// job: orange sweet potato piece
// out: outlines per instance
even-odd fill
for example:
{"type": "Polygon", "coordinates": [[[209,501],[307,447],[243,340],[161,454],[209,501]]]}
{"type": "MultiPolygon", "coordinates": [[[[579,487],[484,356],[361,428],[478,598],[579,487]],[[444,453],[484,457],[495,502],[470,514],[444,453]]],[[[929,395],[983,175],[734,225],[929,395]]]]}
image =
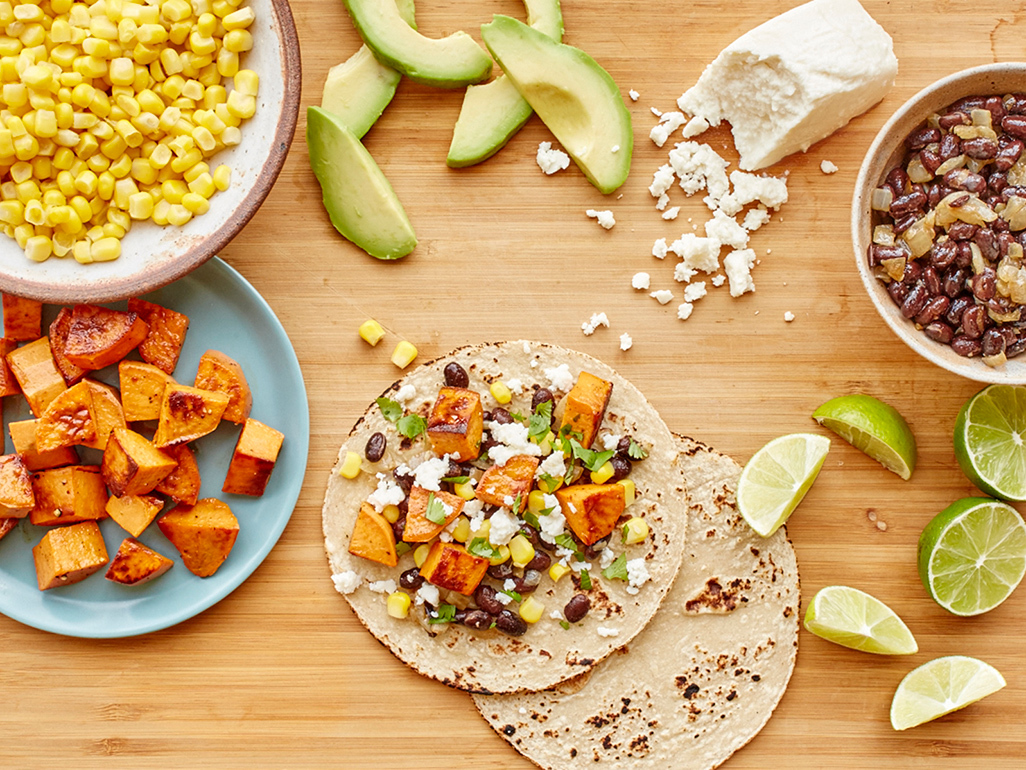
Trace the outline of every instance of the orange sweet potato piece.
{"type": "Polygon", "coordinates": [[[126,495],[143,495],[153,490],[157,484],[175,469],[175,461],[157,448],[143,436],[127,428],[115,428],[111,434],[104,452],[101,467],[102,478],[113,494],[120,497],[126,495]]]}
{"type": "Polygon", "coordinates": [[[12,518],[16,519],[26,517],[35,506],[35,498],[33,490],[31,474],[25,466],[21,458],[16,454],[0,456],[0,515],[3,519],[12,518]]]}
{"type": "Polygon", "coordinates": [[[489,567],[489,563],[487,559],[470,554],[463,546],[456,543],[446,543],[439,540],[432,544],[429,554],[420,568],[419,574],[430,583],[441,588],[454,591],[467,596],[473,594],[489,567]]]}
{"type": "Polygon", "coordinates": [[[86,445],[95,443],[97,438],[96,421],[94,416],[92,391],[87,383],[81,382],[59,394],[52,400],[36,423],[36,448],[44,452],[75,445],[86,445]]]}
{"type": "Polygon", "coordinates": [[[107,500],[106,509],[111,518],[130,534],[135,537],[140,536],[159,513],[163,507],[163,502],[159,497],[142,495],[126,495],[121,497],[111,497],[107,500]]]}
{"type": "Polygon", "coordinates": [[[92,394],[96,436],[94,442],[87,442],[85,446],[101,450],[106,448],[110,434],[116,428],[126,428],[126,422],[118,391],[113,387],[91,379],[87,379],[83,382],[88,386],[92,394]]]}
{"type": "Polygon", "coordinates": [[[391,567],[395,567],[398,561],[394,533],[390,523],[368,503],[364,502],[361,506],[350,540],[348,551],[352,554],[391,567]]]}
{"type": "Polygon", "coordinates": [[[124,540],[110,564],[105,576],[108,580],[125,585],[139,585],[163,575],[173,566],[173,561],[153,550],[134,538],[130,537],[124,540]]]}
{"type": "Polygon", "coordinates": [[[459,516],[465,503],[463,499],[453,494],[441,491],[433,492],[418,486],[413,486],[410,492],[403,541],[411,543],[428,542],[459,516]],[[437,523],[428,518],[429,503],[442,506],[438,515],[444,516],[443,522],[437,523]]]}
{"type": "Polygon", "coordinates": [[[107,517],[106,509],[107,491],[97,466],[78,465],[44,470],[34,474],[32,478],[35,506],[29,514],[31,524],[39,526],[47,526],[103,519],[107,517]]]}
{"type": "Polygon", "coordinates": [[[38,418],[53,399],[67,388],[66,384],[54,362],[47,337],[42,337],[34,341],[13,350],[6,355],[6,360],[33,414],[38,418]]]}
{"type": "Polygon", "coordinates": [[[128,302],[128,310],[135,313],[146,322],[149,328],[148,334],[138,347],[138,351],[144,361],[156,366],[170,375],[176,367],[190,321],[186,315],[141,299],[131,298],[128,302]]]}
{"type": "Polygon", "coordinates": [[[460,462],[476,459],[480,452],[480,447],[483,430],[483,411],[480,395],[472,390],[447,386],[441,388],[427,420],[427,435],[433,450],[438,456],[447,455],[460,462]]]}
{"type": "Polygon", "coordinates": [[[160,450],[177,462],[177,467],[155,487],[155,491],[168,496],[176,502],[194,505],[197,501],[201,485],[200,471],[193,452],[185,443],[165,448],[160,450]]]}
{"type": "Polygon", "coordinates": [[[93,520],[64,527],[57,527],[48,531],[33,549],[39,590],[46,590],[79,582],[108,564],[108,557],[102,535],[97,524],[93,520]]]}
{"type": "Polygon", "coordinates": [[[533,485],[534,476],[539,464],[539,458],[527,455],[517,455],[510,458],[505,465],[493,465],[484,472],[476,488],[475,496],[484,502],[512,509],[519,495],[519,506],[516,512],[521,513],[527,505],[529,494],[533,485]]]}
{"type": "Polygon", "coordinates": [[[86,370],[70,362],[64,353],[72,320],[72,312],[71,308],[63,307],[59,312],[54,321],[49,326],[49,336],[51,351],[56,366],[68,386],[72,385],[84,376],[86,370]]]}
{"type": "Polygon", "coordinates": [[[228,556],[236,540],[239,529],[238,521],[227,504],[217,499],[207,498],[198,501],[194,506],[178,505],[158,520],[158,527],[179,552],[186,567],[199,577],[207,577],[214,574],[228,556]]]}
{"type": "Polygon", "coordinates": [[[601,379],[587,372],[582,371],[577,381],[567,396],[559,436],[580,434],[579,442],[585,448],[590,448],[601,424],[612,392],[612,383],[601,379]]]}
{"type": "Polygon", "coordinates": [[[223,393],[229,396],[229,402],[222,418],[238,424],[243,423],[249,416],[252,406],[252,393],[242,369],[238,363],[220,351],[208,350],[201,356],[194,384],[196,388],[223,393]]]}
{"type": "Polygon", "coordinates": [[[0,339],[0,397],[15,395],[21,392],[20,387],[6,359],[6,355],[17,348],[17,341],[5,337],[0,339]]]}
{"type": "Polygon", "coordinates": [[[18,297],[4,293],[2,299],[4,326],[4,337],[17,341],[29,341],[41,337],[41,326],[42,302],[18,297]]]}
{"type": "Polygon", "coordinates": [[[626,507],[625,490],[621,484],[582,484],[559,488],[555,493],[563,513],[572,530],[584,545],[591,545],[612,532],[626,507]]]}
{"type": "Polygon", "coordinates": [[[158,419],[166,385],[176,383],[172,377],[154,365],[132,360],[122,360],[118,366],[122,405],[125,419],[129,422],[158,419]]]}
{"type": "Polygon", "coordinates": [[[2,518],[0,521],[0,539],[1,539],[16,527],[20,519],[16,518],[2,518]]]}
{"type": "Polygon", "coordinates": [[[87,370],[99,369],[119,361],[144,340],[148,332],[148,325],[135,312],[119,311],[95,305],[76,305],[72,312],[71,322],[63,352],[68,361],[87,370]]]}
{"type": "Polygon", "coordinates": [[[159,448],[190,442],[207,434],[216,429],[229,402],[229,396],[220,392],[215,392],[178,384],[169,384],[165,389],[162,401],[158,425],[154,438],[154,445],[159,448]]]}
{"type": "Polygon", "coordinates": [[[251,418],[247,418],[235,447],[222,489],[224,493],[262,496],[273,470],[285,436],[279,431],[251,418]]]}
{"type": "Polygon", "coordinates": [[[31,472],[79,463],[79,458],[75,450],[71,447],[62,447],[51,451],[43,452],[39,451],[36,444],[36,430],[38,419],[10,422],[8,426],[16,454],[21,456],[26,468],[31,472]]]}

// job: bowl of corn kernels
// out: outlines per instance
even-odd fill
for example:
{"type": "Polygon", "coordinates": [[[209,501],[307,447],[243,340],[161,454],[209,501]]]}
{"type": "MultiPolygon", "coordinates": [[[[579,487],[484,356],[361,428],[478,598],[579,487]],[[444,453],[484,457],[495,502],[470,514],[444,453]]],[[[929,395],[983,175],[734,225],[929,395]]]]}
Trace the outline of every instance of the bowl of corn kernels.
{"type": "Polygon", "coordinates": [[[222,249],[252,217],[271,189],[291,144],[298,116],[301,74],[297,34],[287,0],[44,0],[38,4],[0,4],[0,185],[0,291],[53,303],[113,301],[149,291],[185,275],[222,249]]]}

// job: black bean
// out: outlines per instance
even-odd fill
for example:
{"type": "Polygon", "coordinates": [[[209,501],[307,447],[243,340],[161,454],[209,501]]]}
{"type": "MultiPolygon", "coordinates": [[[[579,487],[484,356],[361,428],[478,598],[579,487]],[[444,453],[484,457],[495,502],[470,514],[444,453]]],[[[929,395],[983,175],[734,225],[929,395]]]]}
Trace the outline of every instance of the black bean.
{"type": "Polygon", "coordinates": [[[949,226],[948,231],[949,238],[958,241],[963,241],[970,240],[976,232],[977,227],[976,225],[960,221],[956,221],[949,226]]]}
{"type": "Polygon", "coordinates": [[[1026,146],[1020,139],[1012,139],[1001,146],[995,158],[995,166],[999,172],[1007,172],[1018,160],[1026,146]]]}
{"type": "Polygon", "coordinates": [[[969,271],[964,268],[959,268],[957,265],[948,269],[945,273],[942,280],[942,290],[944,294],[953,299],[963,292],[965,288],[965,282],[969,275],[969,271]]]}
{"type": "Polygon", "coordinates": [[[480,584],[475,592],[474,599],[479,608],[492,615],[497,615],[502,611],[503,606],[496,598],[496,592],[492,587],[485,584],[480,584]]]}
{"type": "Polygon", "coordinates": [[[509,411],[501,407],[497,407],[492,410],[492,421],[501,424],[510,424],[515,421],[509,411]]]}
{"type": "Polygon", "coordinates": [[[953,351],[959,355],[965,357],[974,357],[979,355],[982,347],[980,341],[976,339],[971,339],[963,335],[954,338],[950,344],[953,351]]]}
{"type": "Polygon", "coordinates": [[[1005,353],[1007,342],[1002,332],[996,328],[991,328],[986,331],[983,336],[981,342],[981,354],[984,356],[996,356],[1005,353]]]}
{"type": "Polygon", "coordinates": [[[929,295],[924,282],[920,281],[914,284],[910,289],[901,306],[901,312],[906,318],[911,319],[915,317],[925,306],[929,299],[929,295]]]}
{"type": "Polygon", "coordinates": [[[989,160],[994,158],[998,151],[998,145],[996,140],[985,137],[977,137],[970,139],[962,140],[962,147],[963,153],[972,158],[979,160],[989,160]]]}
{"type": "Polygon", "coordinates": [[[1026,351],[1026,337],[1018,337],[1015,342],[1008,344],[1005,352],[1008,359],[1019,355],[1026,351]]]}
{"type": "Polygon", "coordinates": [[[387,441],[384,435],[380,432],[376,432],[369,437],[365,447],[365,457],[370,462],[377,462],[381,460],[385,452],[387,445],[387,441]]]}
{"type": "Polygon", "coordinates": [[[395,481],[402,490],[408,495],[413,485],[414,477],[408,474],[399,472],[399,469],[392,470],[392,475],[395,481]]]}
{"type": "Polygon", "coordinates": [[[1026,117],[1018,115],[1006,115],[1001,122],[1001,127],[1004,132],[1020,139],[1026,139],[1026,117]]]}
{"type": "Polygon", "coordinates": [[[939,147],[939,155],[945,160],[951,159],[961,154],[961,141],[955,134],[945,134],[942,138],[939,147]]]}
{"type": "MultiPolygon", "coordinates": [[[[969,115],[964,112],[958,111],[952,111],[940,116],[938,120],[940,128],[947,130],[960,125],[971,125],[971,119],[969,115]]],[[[945,136],[954,136],[954,134],[945,134],[945,136]]]]}
{"type": "Polygon", "coordinates": [[[974,304],[972,299],[965,295],[954,297],[946,315],[947,322],[956,329],[960,327],[962,322],[962,316],[967,308],[974,304]]]}
{"type": "Polygon", "coordinates": [[[1005,109],[1010,113],[1019,115],[1026,114],[1026,95],[1022,94],[1011,94],[1004,102],[1005,109]]]}
{"type": "Polygon", "coordinates": [[[524,635],[527,630],[527,623],[517,614],[508,609],[502,609],[495,621],[495,627],[500,631],[508,635],[516,637],[524,635]]]}
{"type": "Polygon", "coordinates": [[[512,578],[514,573],[512,562],[508,560],[497,565],[490,565],[487,570],[487,574],[494,579],[501,580],[512,578]]]}
{"type": "Polygon", "coordinates": [[[894,231],[895,235],[899,235],[906,231],[910,227],[918,221],[919,217],[914,213],[895,220],[892,226],[894,231]]]}
{"type": "Polygon", "coordinates": [[[945,190],[948,189],[941,184],[933,184],[928,187],[927,192],[928,205],[930,208],[934,208],[938,206],[940,202],[946,195],[945,190]]]}
{"type": "Polygon", "coordinates": [[[571,623],[576,623],[582,620],[588,613],[590,609],[590,598],[584,594],[575,594],[567,603],[564,608],[563,613],[566,620],[571,623]]]}
{"type": "Polygon", "coordinates": [[[921,163],[930,174],[934,174],[942,163],[943,159],[939,153],[927,147],[922,150],[919,155],[921,163]]]}
{"type": "Polygon", "coordinates": [[[921,150],[929,144],[935,142],[939,142],[941,137],[940,130],[927,126],[916,130],[909,134],[905,141],[906,146],[911,150],[921,150]]]}
{"type": "Polygon", "coordinates": [[[391,525],[396,542],[402,542],[405,528],[406,520],[405,516],[402,516],[395,522],[391,524],[391,525]]]}
{"type": "Polygon", "coordinates": [[[887,285],[887,292],[897,306],[901,306],[908,292],[908,287],[903,283],[898,281],[894,281],[887,285]]]}
{"type": "Polygon", "coordinates": [[[468,387],[469,383],[469,377],[467,372],[458,362],[451,362],[445,366],[443,372],[444,380],[446,386],[464,388],[468,387]]]}
{"type": "Polygon", "coordinates": [[[943,295],[938,296],[933,296],[915,318],[915,323],[925,327],[940,318],[946,313],[950,306],[951,299],[943,295]]]}
{"type": "Polygon", "coordinates": [[[515,584],[513,590],[522,594],[534,592],[540,584],[542,577],[542,573],[534,569],[525,569],[522,576],[513,576],[515,584]]]}
{"type": "Polygon", "coordinates": [[[941,280],[936,269],[932,267],[927,267],[922,270],[922,278],[931,296],[941,294],[941,280]]]}
{"type": "Polygon", "coordinates": [[[554,397],[550,390],[546,388],[540,388],[535,391],[532,397],[532,411],[536,411],[541,404],[545,402],[554,402],[554,397]]]}
{"type": "Polygon", "coordinates": [[[922,277],[923,267],[917,262],[909,259],[906,263],[902,281],[910,286],[917,282],[922,277]]]}
{"type": "Polygon", "coordinates": [[[536,550],[535,555],[527,564],[525,569],[541,572],[548,570],[551,564],[551,557],[543,551],[536,550]]]}
{"type": "MultiPolygon", "coordinates": [[[[943,178],[944,184],[953,189],[975,193],[977,194],[985,190],[987,186],[987,179],[980,174],[975,173],[966,168],[958,168],[947,172],[943,178]]],[[[953,207],[957,207],[964,204],[969,198],[964,198],[959,204],[956,199],[950,202],[953,207]]]]}
{"type": "Polygon", "coordinates": [[[399,581],[399,586],[404,589],[414,591],[420,588],[426,580],[421,576],[418,568],[414,567],[404,571],[400,574],[399,581]]]}
{"type": "Polygon", "coordinates": [[[988,189],[994,193],[999,194],[1008,186],[1008,176],[1006,171],[997,170],[991,173],[987,178],[988,189]]]}
{"type": "Polygon", "coordinates": [[[949,106],[948,111],[959,111],[968,114],[974,109],[983,109],[986,102],[986,98],[982,96],[967,96],[961,98],[949,106]]]}
{"type": "Polygon", "coordinates": [[[1006,113],[1002,97],[998,96],[986,97],[984,108],[991,112],[993,125],[998,125],[1006,113]]]}
{"type": "Polygon", "coordinates": [[[998,232],[997,236],[1000,254],[1002,257],[1007,255],[1009,248],[1012,244],[1017,242],[1015,236],[1008,231],[998,232]]]}
{"type": "Polygon", "coordinates": [[[1001,197],[1004,202],[1008,202],[1013,197],[1026,198],[1026,186],[1020,185],[1010,185],[1001,190],[1001,197]]]}
{"type": "Polygon", "coordinates": [[[614,473],[608,482],[616,482],[629,476],[632,470],[632,463],[629,457],[625,454],[617,452],[610,460],[614,473]]]}
{"type": "Polygon", "coordinates": [[[600,554],[608,545],[612,536],[607,534],[607,536],[584,548],[584,554],[588,560],[598,558],[600,554]]]}
{"type": "Polygon", "coordinates": [[[618,442],[616,447],[616,451],[620,453],[628,453],[632,442],[632,437],[624,435],[620,438],[618,442]]]}
{"type": "Polygon", "coordinates": [[[955,260],[958,267],[965,268],[971,267],[973,258],[973,254],[969,244],[965,242],[960,242],[959,247],[959,253],[955,260]]]}
{"type": "Polygon", "coordinates": [[[461,621],[464,626],[478,630],[484,630],[490,628],[494,619],[489,613],[479,610],[468,609],[458,612],[457,615],[462,614],[461,621]]]}
{"type": "Polygon", "coordinates": [[[973,242],[979,247],[982,255],[987,261],[994,261],[999,256],[1000,252],[996,235],[992,229],[982,227],[978,229],[973,238],[973,242]]]}
{"type": "Polygon", "coordinates": [[[975,297],[981,301],[985,302],[994,298],[996,291],[996,273],[993,268],[987,267],[980,273],[974,276],[970,282],[971,289],[975,297]]]}
{"type": "Polygon", "coordinates": [[[892,216],[896,218],[902,217],[925,208],[927,201],[926,196],[921,192],[915,191],[893,200],[889,210],[892,216]]]}
{"type": "Polygon", "coordinates": [[[924,333],[930,338],[938,342],[945,344],[949,344],[954,337],[954,333],[950,325],[941,321],[936,321],[924,327],[924,333]]]}
{"type": "Polygon", "coordinates": [[[885,183],[891,188],[895,198],[902,197],[905,193],[905,188],[909,181],[908,176],[903,167],[899,166],[891,170],[888,174],[885,183]]]}
{"type": "Polygon", "coordinates": [[[929,254],[929,262],[935,269],[944,270],[952,264],[957,256],[958,250],[957,244],[953,241],[949,239],[934,243],[929,254]]]}
{"type": "MultiPolygon", "coordinates": [[[[991,223],[991,228],[997,233],[1006,232],[1010,229],[1008,221],[1001,217],[1000,217],[991,223]]],[[[998,196],[989,196],[987,199],[989,205],[994,208],[1003,203],[1003,200],[998,196]]]]}
{"type": "Polygon", "coordinates": [[[969,339],[974,340],[978,340],[982,335],[986,327],[986,323],[987,315],[984,306],[974,304],[965,309],[962,315],[961,324],[964,336],[969,339]]]}

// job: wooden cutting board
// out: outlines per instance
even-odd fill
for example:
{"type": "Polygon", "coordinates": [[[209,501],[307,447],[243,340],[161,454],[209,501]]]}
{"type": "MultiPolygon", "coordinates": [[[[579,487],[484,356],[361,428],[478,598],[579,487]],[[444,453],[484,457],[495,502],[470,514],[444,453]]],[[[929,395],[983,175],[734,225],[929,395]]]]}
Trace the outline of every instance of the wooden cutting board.
{"type": "MultiPolygon", "coordinates": [[[[797,669],[777,712],[762,733],[724,766],[732,768],[1022,767],[1024,749],[1026,588],[986,617],[959,620],[937,607],[920,587],[914,563],[921,528],[951,501],[976,492],[954,462],[951,435],[958,408],[979,386],[938,369],[906,349],[877,317],[856,276],[849,236],[849,202],[859,164],[875,133],[898,104],[935,79],[961,68],[1022,57],[1022,11],[1008,2],[864,2],[893,37],[901,70],[886,101],[828,139],[771,170],[789,175],[790,202],[751,241],[760,258],[755,293],[733,300],[724,289],[711,291],[685,323],[675,318],[682,291],[672,278],[674,260],[650,257],[653,240],[689,232],[709,215],[700,201],[677,194],[678,220],[662,221],[646,188],[667,154],[648,140],[653,107],[667,111],[721,48],[751,27],[797,4],[786,0],[718,2],[565,0],[566,41],[586,50],[608,69],[625,94],[635,88],[633,173],[619,192],[603,198],[574,167],[548,178],[534,164],[538,143],[552,138],[536,118],[487,164],[456,172],[443,163],[462,95],[402,82],[395,100],[365,140],[405,205],[421,242],[414,254],[399,263],[376,262],[341,239],[330,227],[308,164],[303,119],[283,174],[259,214],[223,254],[269,301],[290,334],[305,373],[312,419],[310,461],[300,502],[279,544],[249,580],[218,605],[177,627],[136,639],[95,641],[57,637],[0,617],[1,765],[7,767],[530,768],[477,714],[468,696],[411,673],[365,632],[331,584],[322,545],[320,511],[327,476],[339,445],[368,403],[399,375],[388,355],[400,337],[418,345],[422,361],[465,343],[523,337],[577,347],[614,365],[649,396],[673,430],[696,437],[745,462],[765,441],[787,432],[819,430],[809,416],[831,396],[863,391],[892,403],[908,418],[920,442],[919,468],[905,483],[837,440],[816,485],[790,523],[806,599],[825,584],[846,583],[873,593],[898,611],[917,635],[921,652],[909,659],[886,659],[842,649],[802,632],[797,669]],[[889,698],[905,672],[937,655],[976,655],[1003,671],[1009,686],[995,696],[933,724],[898,735],[888,724],[889,698]],[[652,273],[652,289],[674,289],[675,301],[663,307],[629,284],[639,270],[652,273]],[[360,342],[355,329],[372,316],[390,332],[377,349],[360,342]],[[612,209],[618,224],[608,233],[584,215],[587,208],[612,209]],[[612,324],[585,338],[580,323],[601,310],[612,324]],[[634,337],[632,350],[618,350],[623,331],[634,337]],[[830,177],[819,170],[824,158],[839,166],[830,177]]],[[[304,106],[318,103],[326,70],[356,51],[359,40],[338,0],[297,0],[293,4],[303,51],[304,106]]],[[[524,16],[514,0],[474,3],[422,0],[416,12],[420,30],[433,37],[462,28],[473,34],[494,12],[524,16]]],[[[731,158],[732,145],[725,129],[702,137],[731,158]]]]}

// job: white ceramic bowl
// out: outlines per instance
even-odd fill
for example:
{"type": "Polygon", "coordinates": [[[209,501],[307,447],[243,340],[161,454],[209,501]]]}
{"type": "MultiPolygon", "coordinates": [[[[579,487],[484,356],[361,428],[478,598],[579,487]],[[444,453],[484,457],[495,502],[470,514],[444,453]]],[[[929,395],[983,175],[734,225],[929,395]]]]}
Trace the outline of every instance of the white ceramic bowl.
{"type": "Polygon", "coordinates": [[[903,316],[888,294],[883,283],[874,277],[868,263],[867,250],[872,240],[872,222],[870,202],[873,189],[879,186],[890,169],[899,164],[904,154],[903,142],[909,132],[929,116],[964,96],[1026,92],[1026,63],[999,63],[964,70],[939,80],[921,91],[903,105],[880,130],[865,157],[855,186],[851,218],[851,225],[856,264],[866,289],[880,315],[899,338],[915,351],[938,366],[970,379],[983,382],[1013,384],[1026,383],[1026,354],[1012,359],[1000,367],[992,368],[978,358],[965,358],[958,355],[948,346],[931,340],[903,316]]]}
{"type": "Polygon", "coordinates": [[[0,291],[53,303],[111,301],[145,293],[185,275],[221,250],[251,218],[269,192],[283,164],[296,129],[300,97],[301,71],[298,39],[288,0],[247,0],[257,15],[251,30],[255,47],[242,56],[242,67],[256,71],[260,79],[256,115],[242,124],[242,143],[215,155],[210,165],[226,163],[233,169],[230,189],[214,194],[209,211],[181,227],[161,227],[149,222],[135,223],[122,242],[122,255],[115,261],[82,265],[70,258],[51,258],[41,264],[29,261],[13,239],[0,234],[0,291]]]}

